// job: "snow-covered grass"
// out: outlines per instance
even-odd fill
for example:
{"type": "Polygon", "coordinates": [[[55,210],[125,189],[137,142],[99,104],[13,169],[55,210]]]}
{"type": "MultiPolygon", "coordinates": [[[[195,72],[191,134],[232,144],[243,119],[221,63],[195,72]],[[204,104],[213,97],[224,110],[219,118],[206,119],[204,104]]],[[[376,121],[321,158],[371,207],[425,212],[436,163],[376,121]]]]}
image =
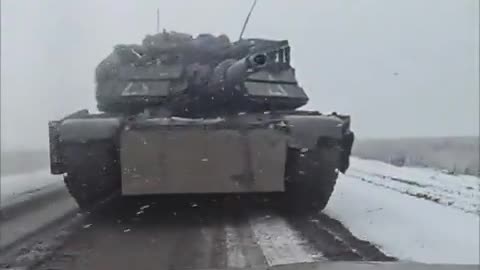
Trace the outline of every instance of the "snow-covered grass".
{"type": "Polygon", "coordinates": [[[453,207],[469,213],[479,213],[480,209],[480,179],[474,176],[464,175],[449,175],[433,169],[425,168],[418,168],[398,167],[378,161],[364,160],[356,158],[351,158],[352,164],[347,174],[348,175],[369,183],[380,186],[403,193],[453,207]]]}
{"type": "Polygon", "coordinates": [[[37,192],[48,187],[51,187],[55,185],[63,185],[62,177],[60,176],[51,175],[49,170],[43,170],[30,173],[12,175],[8,176],[2,176],[0,180],[0,203],[2,207],[9,204],[13,201],[19,201],[23,197],[27,197],[33,193],[37,192]]]}
{"type": "Polygon", "coordinates": [[[353,158],[351,168],[346,175],[340,176],[333,196],[325,211],[326,214],[342,222],[356,236],[376,244],[383,251],[402,260],[407,260],[428,263],[480,264],[479,232],[480,220],[478,213],[479,188],[480,178],[468,176],[453,176],[440,173],[432,169],[400,168],[380,162],[353,158]]]}

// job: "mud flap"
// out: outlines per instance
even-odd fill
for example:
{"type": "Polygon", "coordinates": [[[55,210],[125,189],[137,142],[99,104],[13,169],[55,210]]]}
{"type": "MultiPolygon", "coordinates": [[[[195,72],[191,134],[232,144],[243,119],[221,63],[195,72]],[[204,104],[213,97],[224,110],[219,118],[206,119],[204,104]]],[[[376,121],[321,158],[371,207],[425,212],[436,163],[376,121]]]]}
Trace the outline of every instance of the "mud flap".
{"type": "Polygon", "coordinates": [[[287,136],[277,130],[266,128],[257,128],[244,130],[191,127],[174,127],[176,128],[155,127],[132,129],[125,129],[121,135],[121,144],[120,155],[122,167],[122,191],[124,195],[181,193],[222,193],[267,192],[284,191],[284,180],[287,144],[287,136]]]}

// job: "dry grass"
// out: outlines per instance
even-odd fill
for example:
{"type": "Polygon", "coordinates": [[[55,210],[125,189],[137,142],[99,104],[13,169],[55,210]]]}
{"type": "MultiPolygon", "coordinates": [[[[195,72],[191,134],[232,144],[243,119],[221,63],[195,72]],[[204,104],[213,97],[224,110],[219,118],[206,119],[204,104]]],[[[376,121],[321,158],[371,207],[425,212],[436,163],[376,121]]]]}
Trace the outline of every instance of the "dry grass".
{"type": "Polygon", "coordinates": [[[473,136],[469,137],[448,137],[426,138],[383,139],[371,139],[357,140],[354,146],[353,155],[363,158],[373,159],[388,162],[397,165],[428,167],[432,167],[447,170],[453,173],[460,174],[480,175],[479,148],[479,138],[473,136]]]}

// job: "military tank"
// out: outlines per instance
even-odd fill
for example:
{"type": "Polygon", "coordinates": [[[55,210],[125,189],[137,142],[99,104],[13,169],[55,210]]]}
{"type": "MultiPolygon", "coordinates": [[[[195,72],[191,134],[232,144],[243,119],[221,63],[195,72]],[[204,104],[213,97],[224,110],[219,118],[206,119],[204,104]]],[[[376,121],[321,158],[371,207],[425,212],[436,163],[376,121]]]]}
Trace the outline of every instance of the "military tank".
{"type": "Polygon", "coordinates": [[[63,174],[67,188],[82,209],[89,209],[97,202],[114,193],[129,196],[152,194],[174,194],[217,193],[228,194],[256,193],[279,194],[291,204],[303,207],[314,206],[322,209],[326,206],[334,188],[338,173],[347,171],[354,136],[350,128],[350,116],[333,113],[329,114],[297,109],[308,103],[308,97],[296,79],[295,70],[291,64],[291,50],[287,40],[243,39],[233,42],[225,35],[202,34],[195,37],[189,34],[166,31],[146,36],[141,44],[119,45],[96,68],[96,98],[99,112],[93,113],[83,109],[59,120],[49,122],[51,174],[63,174]]]}

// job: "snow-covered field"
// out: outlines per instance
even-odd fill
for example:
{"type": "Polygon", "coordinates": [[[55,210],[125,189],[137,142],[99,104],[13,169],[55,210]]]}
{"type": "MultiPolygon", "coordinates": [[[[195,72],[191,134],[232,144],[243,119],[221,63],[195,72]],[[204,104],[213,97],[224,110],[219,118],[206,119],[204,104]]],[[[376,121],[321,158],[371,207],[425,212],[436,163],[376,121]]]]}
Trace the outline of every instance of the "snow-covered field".
{"type": "Polygon", "coordinates": [[[10,204],[27,199],[33,194],[41,191],[47,188],[52,188],[58,186],[63,186],[63,181],[61,176],[51,175],[49,169],[29,173],[5,176],[2,176],[0,180],[0,205],[3,207],[10,204]]]}
{"type": "Polygon", "coordinates": [[[400,259],[430,263],[480,264],[479,233],[479,221],[480,179],[472,176],[459,176],[447,175],[432,169],[402,168],[389,165],[381,162],[352,158],[351,167],[346,175],[342,175],[338,180],[335,192],[324,213],[342,222],[357,237],[374,243],[384,252],[400,259]]]}
{"type": "Polygon", "coordinates": [[[466,175],[449,175],[437,170],[426,168],[418,168],[398,167],[378,161],[366,160],[352,158],[352,166],[348,172],[347,175],[369,183],[409,195],[421,198],[452,207],[470,213],[474,213],[478,214],[480,210],[480,182],[478,177],[466,175]]]}

